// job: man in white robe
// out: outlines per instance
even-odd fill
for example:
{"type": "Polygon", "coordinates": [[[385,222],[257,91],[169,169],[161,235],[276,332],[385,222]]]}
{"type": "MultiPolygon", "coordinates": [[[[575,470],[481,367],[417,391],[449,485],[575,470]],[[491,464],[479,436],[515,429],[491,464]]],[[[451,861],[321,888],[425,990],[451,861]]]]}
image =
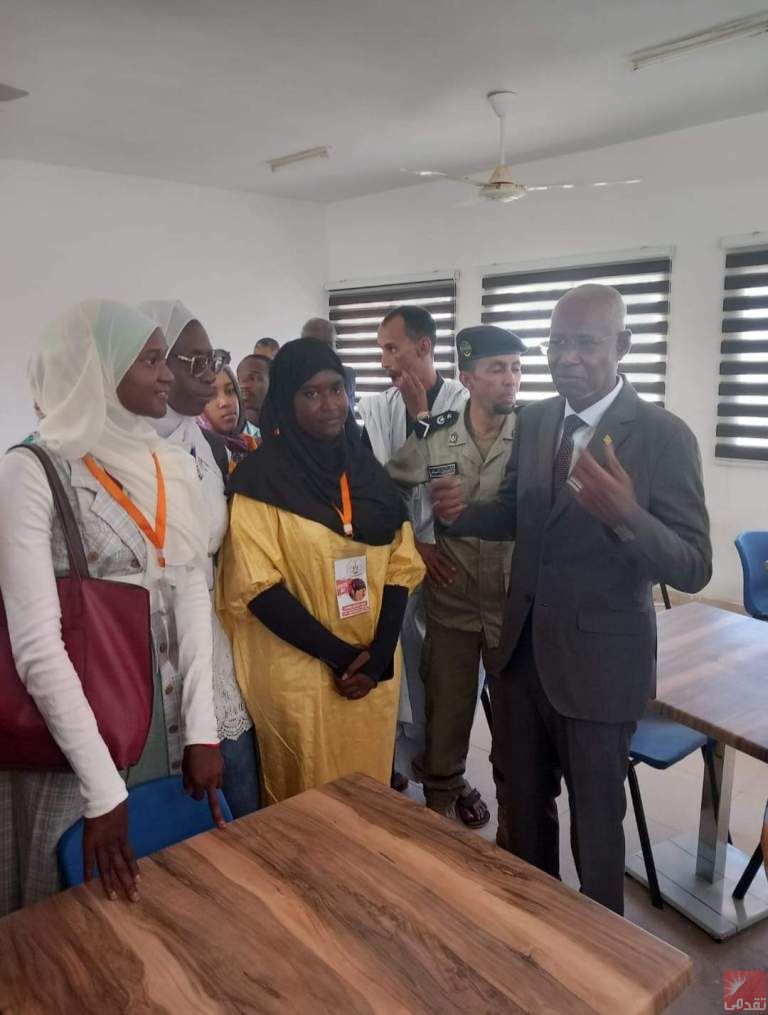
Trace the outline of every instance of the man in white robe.
{"type": "MultiPolygon", "coordinates": [[[[457,380],[441,378],[435,367],[436,323],[425,308],[408,305],[397,308],[386,315],[378,329],[378,342],[382,356],[382,365],[394,384],[381,393],[360,398],[358,410],[364,424],[363,440],[382,464],[386,464],[418,426],[428,425],[428,419],[446,412],[462,410],[468,396],[466,388],[457,380]]],[[[401,637],[404,660],[404,678],[402,682],[396,752],[399,767],[416,780],[420,780],[418,760],[424,749],[425,735],[424,689],[419,670],[425,626],[422,592],[419,588],[410,598],[403,622],[401,637]]],[[[419,550],[424,560],[430,579],[439,583],[450,583],[454,572],[451,562],[436,548],[431,504],[426,486],[422,485],[410,493],[409,512],[419,550]]]]}

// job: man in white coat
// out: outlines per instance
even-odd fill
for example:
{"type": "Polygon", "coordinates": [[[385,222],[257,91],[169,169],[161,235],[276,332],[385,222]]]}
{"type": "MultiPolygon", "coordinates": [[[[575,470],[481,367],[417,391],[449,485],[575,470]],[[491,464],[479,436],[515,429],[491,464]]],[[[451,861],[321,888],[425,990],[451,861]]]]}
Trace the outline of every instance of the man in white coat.
{"type": "MultiPolygon", "coordinates": [[[[430,418],[452,410],[461,410],[469,394],[459,380],[442,379],[435,367],[436,323],[430,313],[422,307],[407,305],[396,308],[386,315],[378,329],[378,344],[381,350],[383,369],[389,374],[393,385],[381,393],[360,398],[358,409],[364,423],[363,440],[382,464],[386,464],[418,427],[427,425],[430,418]]],[[[420,588],[410,597],[403,624],[401,637],[404,659],[404,677],[401,694],[398,734],[398,756],[408,769],[423,751],[425,734],[424,690],[419,671],[425,624],[422,595],[420,588]]],[[[454,571],[453,564],[436,548],[431,503],[424,484],[411,492],[409,510],[419,551],[426,565],[429,579],[440,584],[450,584],[454,571]]],[[[409,773],[419,777],[418,767],[409,773]]]]}

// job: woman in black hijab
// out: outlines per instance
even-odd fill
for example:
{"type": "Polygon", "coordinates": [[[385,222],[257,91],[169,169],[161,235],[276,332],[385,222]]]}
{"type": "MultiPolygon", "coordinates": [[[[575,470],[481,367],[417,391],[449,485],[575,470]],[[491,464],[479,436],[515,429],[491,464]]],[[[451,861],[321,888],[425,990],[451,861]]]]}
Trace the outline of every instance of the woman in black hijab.
{"type": "Polygon", "coordinates": [[[357,770],[389,784],[399,694],[393,661],[408,593],[420,583],[424,573],[399,491],[360,439],[346,396],[342,363],[324,342],[304,338],[283,346],[273,362],[269,393],[262,414],[262,447],[242,462],[231,478],[233,499],[230,529],[223,551],[219,587],[219,613],[232,638],[241,688],[258,731],[266,800],[271,803],[357,770]]]}

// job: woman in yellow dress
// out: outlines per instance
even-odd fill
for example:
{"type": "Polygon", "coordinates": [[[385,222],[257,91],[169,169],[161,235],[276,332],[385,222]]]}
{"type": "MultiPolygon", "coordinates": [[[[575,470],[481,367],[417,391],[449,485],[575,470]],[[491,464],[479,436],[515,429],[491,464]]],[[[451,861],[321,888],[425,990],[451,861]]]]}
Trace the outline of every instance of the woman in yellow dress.
{"type": "Polygon", "coordinates": [[[301,339],[284,345],[273,362],[268,398],[263,411],[262,447],[244,460],[233,474],[231,521],[221,558],[218,594],[219,614],[232,639],[237,676],[258,735],[266,803],[276,802],[354,771],[362,772],[388,785],[390,779],[399,693],[394,657],[408,595],[422,580],[424,571],[399,491],[369,450],[362,446],[346,397],[342,364],[330,346],[315,339],[301,339]]]}

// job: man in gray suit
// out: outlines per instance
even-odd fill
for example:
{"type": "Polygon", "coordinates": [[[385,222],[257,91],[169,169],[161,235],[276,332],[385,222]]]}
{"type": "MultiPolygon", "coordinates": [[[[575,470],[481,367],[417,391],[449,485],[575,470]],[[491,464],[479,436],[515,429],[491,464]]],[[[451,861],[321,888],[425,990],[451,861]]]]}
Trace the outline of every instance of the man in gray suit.
{"type": "Polygon", "coordinates": [[[557,798],[563,776],[569,791],[572,848],[584,893],[619,913],[623,911],[625,780],[631,736],[655,689],[656,628],[651,593],[654,581],[697,593],[711,577],[711,549],[697,442],[687,426],[670,412],[642,400],[617,370],[631,343],[622,296],[612,287],[585,284],[564,294],[553,311],[549,341],[544,345],[558,396],[532,405],[520,412],[515,446],[496,500],[465,507],[456,479],[435,480],[431,486],[435,514],[450,526],[450,535],[516,539],[497,672],[491,679],[495,765],[501,773],[505,844],[514,854],[559,877],[557,798]]]}

